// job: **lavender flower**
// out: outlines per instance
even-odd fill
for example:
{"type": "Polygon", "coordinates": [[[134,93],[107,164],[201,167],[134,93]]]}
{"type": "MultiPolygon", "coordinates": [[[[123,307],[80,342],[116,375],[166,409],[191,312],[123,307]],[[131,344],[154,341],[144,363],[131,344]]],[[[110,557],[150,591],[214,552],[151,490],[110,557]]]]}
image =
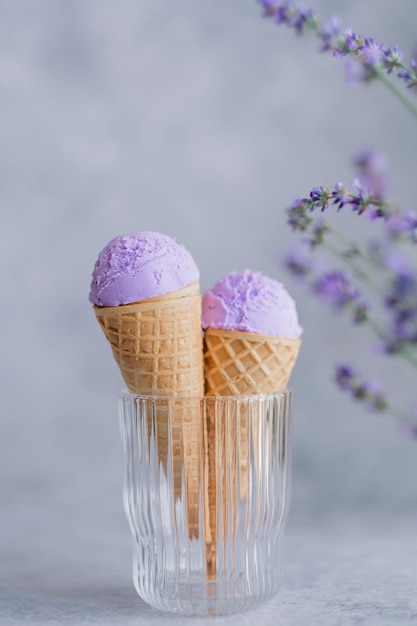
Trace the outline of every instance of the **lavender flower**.
{"type": "Polygon", "coordinates": [[[355,180],[354,185],[356,188],[356,193],[351,195],[349,204],[353,207],[351,208],[360,215],[364,214],[372,221],[378,218],[382,218],[386,217],[386,208],[382,200],[372,193],[368,193],[362,186],[359,180],[355,180]]]}
{"type": "Polygon", "coordinates": [[[328,51],[333,49],[334,42],[341,32],[341,22],[338,16],[334,16],[322,25],[321,29],[317,33],[322,42],[321,51],[328,51]]]}
{"type": "Polygon", "coordinates": [[[295,29],[297,34],[301,34],[306,30],[316,30],[318,27],[318,23],[311,9],[307,9],[294,5],[291,1],[263,0],[258,0],[264,10],[264,16],[271,19],[278,24],[285,24],[295,29]]]}
{"type": "Polygon", "coordinates": [[[346,189],[342,183],[337,183],[334,188],[331,195],[333,199],[333,204],[337,206],[338,210],[342,209],[345,205],[350,203],[351,199],[351,196],[346,189]]]}
{"type": "MultiPolygon", "coordinates": [[[[367,323],[379,339],[385,355],[398,355],[417,369],[417,272],[414,265],[402,251],[402,246],[408,246],[408,250],[417,243],[417,213],[400,211],[389,198],[390,186],[385,158],[378,152],[367,150],[356,157],[357,179],[348,187],[339,181],[334,187],[315,186],[306,197],[296,197],[287,212],[288,222],[292,229],[303,233],[304,248],[291,251],[285,262],[286,266],[297,279],[306,285],[323,301],[339,311],[349,311],[353,316],[354,323],[367,323]],[[357,244],[348,241],[329,226],[324,214],[332,210],[336,212],[349,210],[359,216],[364,215],[372,221],[381,220],[381,239],[375,239],[364,252],[357,244]],[[317,251],[323,248],[330,252],[349,267],[350,273],[337,269],[324,271],[317,266],[317,251]],[[377,315],[365,303],[361,293],[353,279],[373,291],[377,315]]],[[[310,9],[301,8],[291,0],[258,0],[264,11],[264,16],[277,24],[284,24],[300,35],[312,32],[320,42],[320,51],[327,51],[337,58],[344,58],[349,66],[349,78],[356,82],[378,79],[388,87],[417,119],[417,107],[404,90],[400,90],[392,78],[399,78],[409,89],[417,86],[417,60],[413,59],[408,66],[404,63],[402,52],[396,47],[387,47],[372,37],[364,37],[349,29],[344,31],[337,17],[322,24],[310,9]]],[[[389,410],[406,425],[410,434],[417,439],[417,416],[396,409],[390,405],[379,381],[363,379],[353,366],[341,365],[336,368],[335,379],[341,389],[377,412],[389,410]]]]}
{"type": "Polygon", "coordinates": [[[314,218],[311,214],[317,210],[324,212],[332,205],[336,206],[339,212],[345,206],[350,205],[351,209],[359,215],[365,214],[372,221],[378,218],[386,218],[390,213],[390,206],[385,197],[382,197],[382,180],[380,183],[377,193],[367,192],[362,186],[358,178],[354,183],[355,191],[348,191],[342,183],[337,183],[332,190],[324,186],[312,188],[309,197],[301,198],[295,198],[292,205],[287,211],[289,225],[295,230],[306,231],[314,224],[314,218]]]}
{"type": "Polygon", "coordinates": [[[302,232],[307,230],[310,225],[314,222],[314,218],[311,212],[311,203],[307,199],[303,199],[295,198],[291,206],[287,211],[288,219],[288,223],[294,231],[298,230],[302,232]]]}
{"type": "Polygon", "coordinates": [[[387,231],[391,239],[396,240],[402,238],[406,238],[415,243],[417,243],[417,214],[413,212],[408,212],[404,214],[399,214],[399,213],[390,215],[387,221],[387,231]]]}
{"type": "Polygon", "coordinates": [[[345,64],[346,82],[350,85],[355,85],[359,83],[366,82],[368,79],[368,73],[366,69],[354,58],[346,58],[345,64]]]}
{"type": "Polygon", "coordinates": [[[298,247],[290,251],[284,259],[284,264],[294,277],[305,284],[309,286],[313,293],[326,303],[339,311],[347,310],[351,311],[353,323],[358,324],[367,321],[368,307],[363,300],[360,292],[358,288],[354,286],[347,274],[343,271],[324,271],[318,269],[318,265],[311,254],[307,254],[306,249],[301,249],[298,247]]]}
{"type": "Polygon", "coordinates": [[[372,411],[381,412],[390,412],[395,415],[399,420],[401,432],[408,437],[417,438],[417,409],[413,409],[409,412],[405,412],[394,407],[390,404],[380,382],[376,379],[370,379],[366,380],[360,375],[355,367],[349,364],[336,365],[334,378],[336,383],[341,390],[347,393],[355,400],[363,403],[366,407],[372,411]]]}
{"type": "Polygon", "coordinates": [[[390,182],[388,176],[388,171],[386,159],[384,154],[378,151],[372,150],[367,150],[360,153],[355,160],[355,164],[358,169],[358,179],[360,186],[376,199],[381,200],[386,199],[390,191],[390,182]]]}
{"type": "Polygon", "coordinates": [[[366,38],[361,46],[357,47],[357,55],[362,62],[365,68],[371,70],[379,65],[384,55],[384,47],[372,38],[366,38]]]}
{"type": "Polygon", "coordinates": [[[317,220],[313,225],[311,229],[311,237],[306,239],[306,240],[310,245],[313,248],[324,245],[325,239],[326,236],[330,230],[329,226],[327,224],[324,220],[317,220]]]}
{"type": "Polygon", "coordinates": [[[363,301],[359,290],[353,286],[346,273],[342,271],[326,272],[318,276],[313,283],[313,288],[316,294],[323,300],[338,310],[349,309],[352,311],[354,323],[358,324],[366,321],[368,307],[363,301]]]}
{"type": "Polygon", "coordinates": [[[272,18],[278,23],[287,23],[287,15],[289,6],[289,2],[284,2],[273,0],[260,0],[260,4],[264,7],[264,16],[272,18]]]}
{"type": "Polygon", "coordinates": [[[305,281],[315,272],[315,265],[311,256],[304,247],[296,247],[288,252],[284,259],[284,265],[291,273],[295,278],[305,281]]]}
{"type": "Polygon", "coordinates": [[[356,73],[356,80],[367,81],[377,76],[376,68],[382,67],[381,63],[384,53],[384,47],[372,38],[365,38],[356,34],[350,30],[346,30],[344,34],[335,40],[333,48],[333,56],[340,58],[348,56],[354,57],[355,59],[362,67],[361,71],[356,73]]]}
{"type": "Polygon", "coordinates": [[[388,73],[392,73],[393,69],[401,69],[402,65],[403,53],[396,47],[388,48],[384,49],[382,62],[388,73]]]}
{"type": "Polygon", "coordinates": [[[326,210],[332,197],[332,193],[329,189],[322,187],[315,187],[310,193],[310,197],[313,203],[312,208],[318,208],[322,211],[326,210]]]}
{"type": "Polygon", "coordinates": [[[310,21],[313,17],[313,13],[311,9],[298,8],[292,16],[290,12],[288,20],[288,25],[293,26],[297,34],[302,34],[304,30],[310,25],[310,21]]]}
{"type": "Polygon", "coordinates": [[[353,366],[346,364],[336,366],[335,375],[335,381],[341,390],[350,394],[353,398],[362,402],[369,408],[378,411],[383,411],[388,409],[388,402],[385,394],[382,389],[381,384],[376,380],[364,380],[353,366]]]}
{"type": "Polygon", "coordinates": [[[398,72],[398,76],[404,80],[407,85],[409,89],[417,87],[417,61],[413,58],[410,63],[410,70],[402,66],[401,70],[398,72]]]}
{"type": "Polygon", "coordinates": [[[338,308],[342,308],[356,299],[358,295],[357,291],[352,286],[345,273],[340,271],[335,271],[331,272],[326,272],[317,279],[315,283],[315,292],[324,300],[338,308]]]}
{"type": "Polygon", "coordinates": [[[354,52],[358,51],[360,47],[363,40],[354,33],[351,29],[347,29],[334,43],[333,48],[333,54],[336,58],[340,58],[354,52]]]}
{"type": "Polygon", "coordinates": [[[381,289],[381,302],[386,322],[383,334],[380,338],[382,342],[382,351],[386,354],[398,354],[410,346],[417,344],[417,275],[410,259],[403,251],[394,246],[388,241],[373,240],[368,247],[368,255],[374,265],[385,271],[384,285],[381,289]]]}
{"type": "MultiPolygon", "coordinates": [[[[277,24],[284,24],[293,29],[299,35],[309,32],[313,32],[317,36],[321,43],[320,51],[330,51],[336,58],[351,57],[355,58],[362,68],[361,72],[355,72],[355,80],[367,81],[380,77],[380,71],[392,74],[395,70],[398,78],[404,82],[408,88],[417,87],[417,64],[416,60],[411,60],[410,66],[406,66],[403,61],[403,53],[396,47],[388,47],[378,42],[372,37],[364,37],[347,28],[343,33],[340,22],[335,16],[328,21],[323,23],[315,16],[312,10],[300,7],[291,0],[257,0],[263,9],[264,16],[277,24]]],[[[408,108],[417,116],[417,110],[411,104],[408,108]]]]}
{"type": "Polygon", "coordinates": [[[388,353],[395,354],[401,351],[405,345],[417,344],[417,280],[415,275],[410,271],[403,270],[394,276],[388,287],[384,300],[388,313],[390,316],[389,331],[386,343],[386,349],[388,353]]]}

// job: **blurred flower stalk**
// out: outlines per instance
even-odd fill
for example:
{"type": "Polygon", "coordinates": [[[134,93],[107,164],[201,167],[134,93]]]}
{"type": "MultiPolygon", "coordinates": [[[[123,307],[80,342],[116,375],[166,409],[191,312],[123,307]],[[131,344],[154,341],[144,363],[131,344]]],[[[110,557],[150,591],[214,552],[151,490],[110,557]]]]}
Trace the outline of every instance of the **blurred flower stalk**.
{"type": "MultiPolygon", "coordinates": [[[[289,226],[301,235],[301,246],[290,252],[285,260],[287,268],[317,296],[333,308],[348,312],[354,325],[367,325],[377,339],[379,353],[404,360],[410,367],[417,369],[417,213],[403,211],[392,201],[387,166],[384,156],[375,151],[365,151],[355,159],[356,178],[349,187],[339,183],[330,188],[322,186],[313,188],[308,196],[296,198],[287,210],[289,226]],[[376,235],[363,246],[349,240],[332,226],[334,221],[325,218],[327,212],[337,213],[346,209],[374,223],[376,235]],[[342,269],[330,270],[324,266],[321,251],[334,255],[342,269]]],[[[266,18],[277,24],[287,25],[299,35],[311,33],[320,41],[320,51],[329,52],[336,58],[346,58],[348,63],[348,75],[351,80],[366,82],[379,80],[394,94],[405,108],[417,118],[417,105],[412,93],[417,87],[417,62],[413,59],[406,65],[402,52],[396,47],[390,48],[369,37],[363,37],[350,30],[343,30],[339,20],[335,18],[323,23],[310,10],[299,7],[291,1],[259,0],[266,18]]],[[[378,381],[365,379],[353,365],[341,364],[336,367],[335,380],[339,388],[376,411],[387,412],[398,419],[409,434],[417,438],[417,410],[394,406],[378,381]]]]}

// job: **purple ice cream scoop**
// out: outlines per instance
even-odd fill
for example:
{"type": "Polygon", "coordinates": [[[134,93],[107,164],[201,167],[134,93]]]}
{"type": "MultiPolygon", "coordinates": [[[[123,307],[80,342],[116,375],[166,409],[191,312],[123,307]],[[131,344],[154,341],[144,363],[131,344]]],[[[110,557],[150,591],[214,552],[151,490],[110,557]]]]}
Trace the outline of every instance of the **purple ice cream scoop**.
{"type": "Polygon", "coordinates": [[[139,232],[131,234],[119,236],[110,241],[100,253],[96,262],[92,277],[89,299],[95,305],[105,307],[117,306],[135,302],[162,295],[183,288],[199,280],[199,271],[190,253],[172,238],[166,235],[155,232],[139,232]]]}
{"type": "Polygon", "coordinates": [[[231,272],[225,276],[203,295],[203,305],[202,324],[203,328],[220,328],[230,330],[235,330],[289,338],[299,338],[303,331],[298,321],[298,317],[294,301],[281,283],[260,273],[249,270],[241,272],[231,272]]]}

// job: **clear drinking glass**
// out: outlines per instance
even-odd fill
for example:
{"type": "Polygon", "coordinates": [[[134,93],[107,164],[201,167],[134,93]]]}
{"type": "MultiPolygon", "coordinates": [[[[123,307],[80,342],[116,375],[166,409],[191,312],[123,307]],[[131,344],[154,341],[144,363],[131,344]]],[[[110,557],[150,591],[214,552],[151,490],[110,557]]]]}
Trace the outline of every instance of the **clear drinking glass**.
{"type": "Polygon", "coordinates": [[[133,538],[133,580],[138,594],[153,607],[182,614],[223,614],[247,610],[266,602],[275,595],[280,585],[282,540],[289,497],[289,436],[291,412],[291,391],[278,393],[235,397],[172,398],[151,397],[122,393],[120,400],[120,418],[125,460],[124,504],[133,538]]]}

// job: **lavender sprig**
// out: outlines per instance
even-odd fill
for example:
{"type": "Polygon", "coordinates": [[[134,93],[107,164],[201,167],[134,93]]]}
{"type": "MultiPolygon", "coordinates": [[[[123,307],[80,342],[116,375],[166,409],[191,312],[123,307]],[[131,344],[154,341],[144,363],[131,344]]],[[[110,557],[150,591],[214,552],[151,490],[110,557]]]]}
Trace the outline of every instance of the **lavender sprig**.
{"type": "MultiPolygon", "coordinates": [[[[366,214],[371,221],[380,218],[386,219],[393,214],[394,209],[388,197],[390,187],[385,160],[379,152],[367,150],[358,155],[354,162],[359,174],[353,184],[354,189],[349,189],[339,182],[332,189],[322,186],[313,188],[308,197],[295,199],[292,206],[288,210],[288,221],[294,230],[305,231],[315,223],[314,218],[311,214],[316,211],[323,212],[334,206],[338,212],[347,206],[359,215],[366,214]]],[[[311,242],[313,246],[318,244],[316,235],[311,242]]],[[[324,232],[320,232],[321,240],[324,232]]],[[[417,218],[415,226],[417,232],[417,218]]]]}
{"type": "Polygon", "coordinates": [[[296,264],[290,254],[286,261],[288,269],[309,283],[313,292],[326,302],[332,302],[338,310],[350,308],[355,323],[368,323],[381,343],[382,352],[388,355],[399,355],[417,369],[417,357],[412,348],[417,347],[417,276],[411,264],[397,251],[394,256],[391,243],[399,240],[415,244],[417,232],[417,216],[413,213],[401,214],[388,197],[390,186],[385,159],[382,154],[372,151],[366,151],[358,155],[354,161],[358,175],[353,192],[339,183],[332,188],[315,187],[306,198],[297,198],[288,210],[288,221],[294,231],[302,231],[304,241],[313,250],[323,246],[348,266],[355,276],[380,299],[385,322],[377,321],[360,293],[345,272],[326,272],[320,278],[305,270],[302,274],[300,263],[296,264]],[[359,215],[365,214],[372,220],[382,218],[386,241],[372,241],[367,252],[348,241],[326,222],[322,213],[335,206],[337,212],[346,207],[359,215]],[[379,281],[374,278],[374,270],[378,271],[379,281]]]}
{"type": "Polygon", "coordinates": [[[374,193],[367,193],[358,182],[356,186],[356,191],[347,189],[343,184],[339,182],[332,189],[325,187],[316,187],[312,189],[308,197],[302,198],[296,198],[287,212],[289,218],[288,222],[294,230],[304,231],[313,223],[314,219],[311,215],[312,212],[317,211],[323,212],[333,206],[339,211],[346,206],[350,206],[358,215],[366,214],[370,220],[374,220],[380,218],[388,218],[392,212],[392,205],[385,199],[380,197],[374,193]]]}
{"type": "Polygon", "coordinates": [[[386,161],[382,154],[373,150],[368,150],[358,154],[354,161],[357,171],[357,177],[353,183],[351,190],[339,182],[331,188],[321,186],[313,188],[308,196],[303,198],[297,197],[287,210],[288,222],[294,231],[306,232],[310,231],[310,243],[313,248],[324,243],[325,235],[332,230],[323,219],[318,220],[313,214],[318,211],[322,213],[333,207],[338,212],[347,207],[359,215],[365,215],[372,221],[382,218],[386,226],[386,233],[391,240],[399,240],[405,242],[417,243],[417,213],[411,211],[404,213],[392,203],[388,195],[391,187],[387,171],[386,161]]]}
{"type": "Polygon", "coordinates": [[[415,244],[417,241],[417,213],[410,211],[404,214],[392,214],[387,221],[387,232],[390,238],[394,241],[410,241],[415,244]]]}
{"type": "Polygon", "coordinates": [[[306,9],[297,5],[291,0],[257,0],[264,10],[264,16],[277,24],[284,24],[294,29],[299,36],[310,32],[316,35],[321,42],[320,51],[329,51],[337,58],[353,58],[360,64],[361,70],[360,80],[367,82],[373,79],[380,79],[412,114],[417,118],[417,107],[389,78],[393,74],[404,83],[409,90],[417,87],[417,63],[413,58],[408,66],[403,61],[403,53],[396,47],[388,47],[371,37],[364,37],[348,29],[343,30],[339,20],[335,17],[323,23],[316,17],[311,9],[306,9]]]}
{"type": "MultiPolygon", "coordinates": [[[[417,368],[417,357],[412,351],[413,346],[417,347],[417,278],[412,267],[408,267],[406,261],[397,255],[395,260],[392,254],[380,242],[377,247],[373,241],[370,245],[368,255],[351,244],[345,251],[326,239],[322,245],[350,268],[355,276],[381,300],[385,321],[377,321],[371,311],[362,293],[353,283],[346,272],[341,270],[320,272],[315,272],[311,257],[300,253],[299,249],[291,250],[285,260],[285,264],[292,274],[310,286],[311,291],[323,301],[331,305],[338,310],[349,310],[352,315],[352,320],[355,324],[362,323],[369,325],[381,343],[382,352],[387,355],[398,355],[405,359],[408,363],[417,368]],[[358,261],[364,262],[372,268],[384,273],[379,283],[358,261]]],[[[335,234],[327,225],[320,224],[320,232],[335,234]]],[[[310,249],[314,250],[314,245],[307,239],[310,249]]],[[[314,234],[315,223],[311,229],[314,234]]]]}
{"type": "Polygon", "coordinates": [[[389,400],[380,382],[376,379],[364,379],[359,373],[355,367],[349,364],[341,364],[336,366],[334,378],[336,383],[341,390],[347,393],[356,401],[363,403],[369,410],[381,413],[385,412],[396,417],[401,423],[403,432],[409,436],[417,439],[417,421],[415,411],[406,412],[399,408],[394,406],[389,400]]]}
{"type": "MultiPolygon", "coordinates": [[[[339,182],[332,187],[314,187],[306,197],[297,197],[288,210],[288,222],[294,231],[302,233],[305,249],[291,251],[286,260],[287,268],[300,280],[307,284],[317,296],[336,309],[352,312],[354,323],[365,323],[371,327],[382,344],[382,352],[388,355],[398,355],[417,369],[417,273],[415,259],[410,263],[410,254],[416,251],[417,235],[417,213],[400,211],[389,198],[390,189],[385,162],[378,153],[366,152],[358,156],[355,164],[358,169],[358,178],[348,187],[339,182]],[[331,208],[337,212],[348,209],[359,216],[363,215],[381,224],[382,238],[373,240],[365,250],[354,243],[346,241],[328,222],[324,217],[331,208]],[[320,271],[311,257],[324,247],[344,263],[349,272],[342,269],[320,271]],[[377,321],[356,282],[373,291],[373,305],[383,322],[377,321]]],[[[351,78],[365,82],[379,79],[417,119],[417,105],[401,87],[406,86],[409,90],[417,87],[417,61],[412,59],[408,66],[403,59],[403,54],[397,47],[389,48],[371,37],[363,37],[350,30],[343,30],[339,20],[334,18],[323,24],[310,9],[303,9],[291,0],[258,0],[264,10],[264,15],[274,23],[287,25],[299,35],[313,33],[320,40],[320,51],[329,51],[337,58],[345,58],[349,65],[351,78]],[[399,79],[400,85],[393,78],[399,79]]],[[[353,366],[341,365],[336,370],[335,379],[340,388],[375,411],[389,412],[400,420],[407,432],[417,439],[417,413],[400,411],[390,403],[379,382],[363,379],[353,366]]]]}
{"type": "Polygon", "coordinates": [[[369,308],[363,297],[362,293],[354,284],[346,272],[342,270],[319,270],[315,268],[310,256],[300,249],[292,249],[283,261],[288,270],[301,281],[310,288],[310,290],[324,302],[339,312],[346,311],[350,312],[351,317],[354,324],[358,324],[367,323],[377,327],[377,324],[369,316],[369,308]]]}
{"type": "Polygon", "coordinates": [[[372,278],[336,249],[326,244],[327,248],[336,253],[338,257],[346,260],[356,276],[373,289],[376,294],[382,295],[382,302],[386,320],[382,322],[377,320],[362,292],[344,270],[317,270],[313,260],[303,249],[295,248],[288,253],[284,259],[284,265],[300,282],[309,287],[310,291],[335,310],[349,312],[354,325],[365,324],[371,328],[380,343],[380,352],[389,356],[398,355],[417,370],[417,357],[412,348],[417,345],[417,281],[415,277],[405,283],[405,276],[409,276],[404,269],[402,274],[394,273],[383,281],[386,289],[374,282],[372,278]],[[405,289],[409,296],[407,302],[403,301],[405,289]]]}
{"type": "Polygon", "coordinates": [[[360,376],[355,368],[350,365],[344,364],[336,366],[335,375],[335,381],[341,390],[349,393],[354,399],[359,400],[372,409],[378,411],[384,411],[388,409],[388,401],[386,396],[379,381],[373,380],[365,380],[360,376]]]}

